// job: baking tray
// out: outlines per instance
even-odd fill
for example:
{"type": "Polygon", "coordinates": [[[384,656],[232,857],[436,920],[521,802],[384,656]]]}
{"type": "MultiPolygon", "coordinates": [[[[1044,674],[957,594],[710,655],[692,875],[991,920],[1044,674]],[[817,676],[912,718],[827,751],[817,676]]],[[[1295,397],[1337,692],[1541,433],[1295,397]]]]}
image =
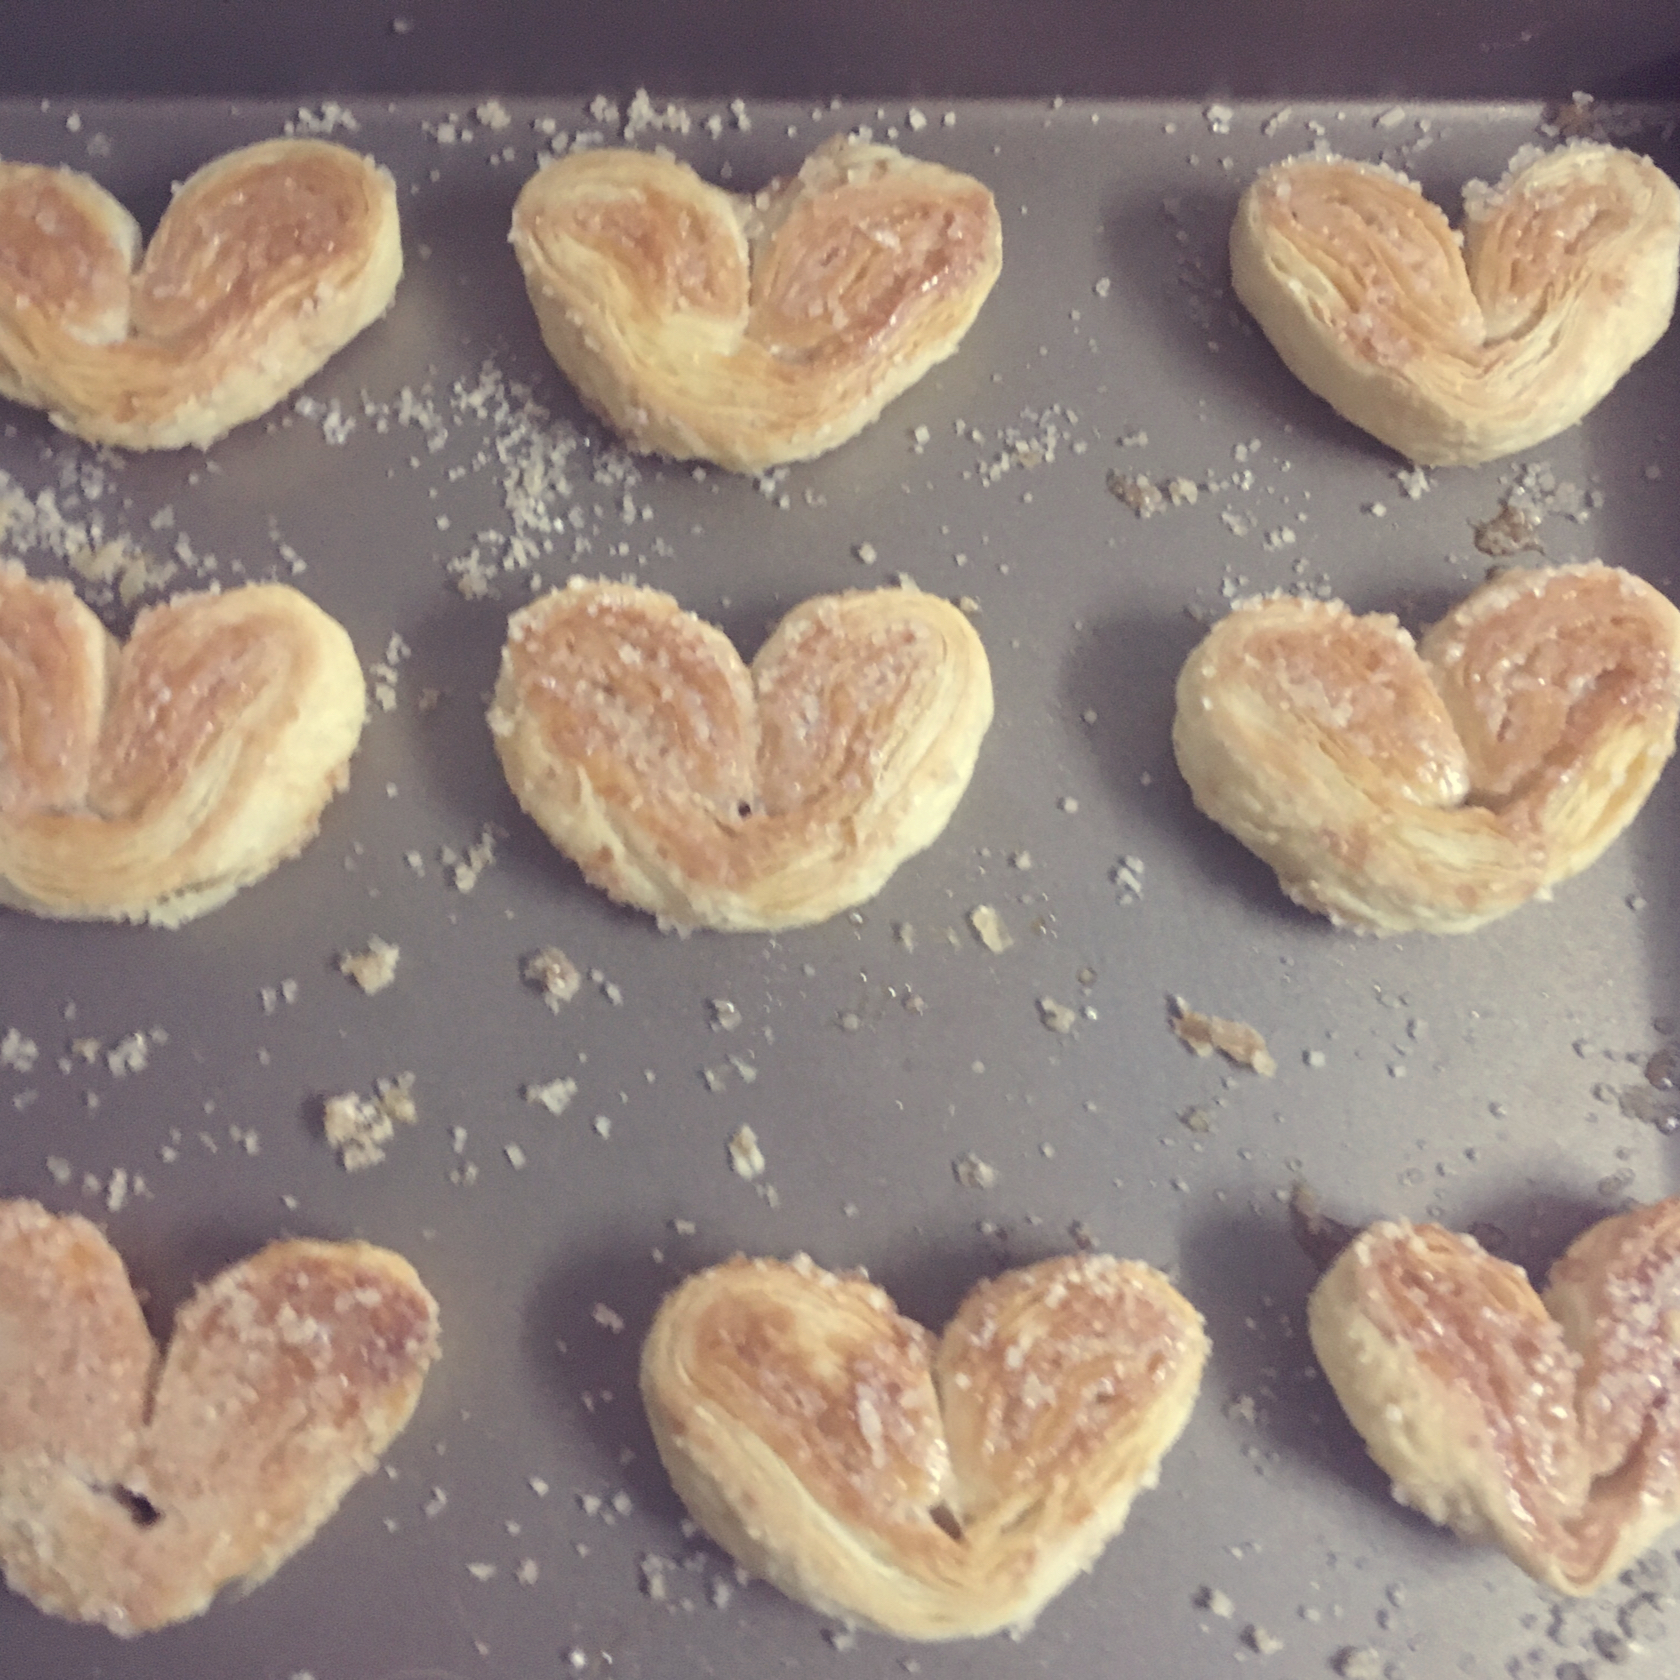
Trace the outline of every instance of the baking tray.
{"type": "MultiPolygon", "coordinates": [[[[367,1237],[410,1255],[442,1303],[444,1349],[411,1427],[317,1539],[256,1593],[128,1645],[0,1596],[5,1671],[59,1677],[379,1680],[586,1674],[1223,1675],[1242,1662],[1294,1677],[1375,1661],[1388,1676],[1567,1675],[1615,1660],[1656,1677],[1680,1661],[1674,1537],[1596,1599],[1560,1604],[1493,1552],[1466,1547],[1395,1505],[1314,1368],[1302,1312],[1314,1269],[1289,1234],[1288,1195],[1305,1178],[1342,1217],[1436,1217],[1538,1270],[1593,1218],[1676,1188],[1643,1065],[1676,1031],[1675,776],[1599,865],[1556,895],[1468,938],[1360,940],[1290,907],[1264,868],[1195,813],[1169,753],[1172,680],[1187,651],[1233,595],[1304,585],[1426,624],[1483,574],[1471,527],[1525,486],[1550,560],[1603,556],[1675,593],[1677,339],[1671,334],[1581,427],[1516,460],[1418,477],[1296,385],[1229,295],[1223,247],[1238,192],[1263,162],[1313,146],[1397,162],[1443,203],[1542,134],[1536,105],[690,102],[638,136],[750,189],[828,135],[861,127],[987,180],[1005,219],[1004,277],[958,354],[833,455],[760,481],[626,457],[587,419],[542,350],[505,237],[513,195],[556,136],[621,133],[625,114],[582,99],[0,104],[0,152],[90,168],[151,225],[176,181],[217,152],[285,130],[331,131],[390,166],[401,192],[408,268],[393,309],[282,408],[201,455],[95,452],[8,406],[0,459],[15,494],[8,546],[46,573],[80,540],[126,537],[178,571],[164,589],[255,575],[291,580],[344,622],[380,688],[352,779],[305,856],[178,933],[0,917],[0,1025],[39,1047],[32,1068],[0,1067],[0,1185],[105,1224],[161,1327],[194,1282],[281,1233],[367,1237]],[[924,1649],[847,1631],[736,1575],[691,1529],[659,1468],[634,1390],[638,1341],[661,1294],[688,1271],[739,1250],[867,1267],[909,1313],[938,1326],[978,1277],[1084,1242],[1166,1268],[1206,1315],[1215,1350],[1192,1424],[1120,1537],[1023,1640],[924,1649]],[[944,835],[859,912],[797,934],[672,938],[592,892],[519,812],[500,779],[483,716],[507,617],[536,577],[500,566],[513,534],[548,543],[536,574],[628,574],[669,590],[751,649],[782,610],[811,594],[892,580],[974,601],[998,704],[972,787],[944,835]],[[321,1098],[411,1071],[421,1118],[372,1170],[345,1174],[321,1134],[321,1098]],[[1260,1027],[1280,1063],[1274,1079],[1189,1055],[1166,1024],[1171,996],[1260,1027]],[[1195,479],[1198,500],[1141,520],[1107,489],[1112,471],[1195,479]],[[589,978],[557,1014],[520,979],[525,955],[560,945],[589,978]],[[365,997],[335,967],[374,934],[401,947],[395,984],[365,997]],[[727,1140],[749,1124],[768,1163],[756,1186],[731,1172],[727,1140]],[[557,1118],[524,1100],[524,1086],[567,1075],[579,1093],[557,1118]],[[1015,942],[993,955],[966,918],[993,905],[1015,942]],[[997,1170],[990,1189],[961,1183],[953,1164],[972,1154],[997,1170]],[[1068,1033],[1046,1026],[1045,998],[1077,1011],[1068,1033]],[[494,861],[456,872],[487,834],[494,861]]],[[[1672,110],[1629,108],[1592,119],[1676,171],[1672,110]]]]}

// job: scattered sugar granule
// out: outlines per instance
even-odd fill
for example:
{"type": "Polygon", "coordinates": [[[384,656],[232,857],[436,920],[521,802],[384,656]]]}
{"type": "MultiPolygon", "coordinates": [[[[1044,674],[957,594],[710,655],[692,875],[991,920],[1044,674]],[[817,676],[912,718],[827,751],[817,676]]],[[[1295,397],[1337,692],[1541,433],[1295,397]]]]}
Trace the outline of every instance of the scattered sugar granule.
{"type": "Polygon", "coordinates": [[[515,1171],[522,1171],[528,1162],[524,1151],[518,1143],[510,1143],[504,1146],[504,1154],[510,1167],[515,1171]]]}
{"type": "Polygon", "coordinates": [[[625,1322],[621,1315],[604,1303],[598,1302],[592,1308],[591,1317],[596,1324],[614,1334],[621,1334],[625,1327],[625,1322]]]}
{"type": "Polygon", "coordinates": [[[750,1182],[758,1180],[764,1174],[766,1163],[755,1133],[750,1126],[742,1125],[730,1139],[728,1147],[730,1161],[733,1171],[741,1178],[750,1182]]]}
{"type": "Polygon", "coordinates": [[[563,1076],[547,1082],[527,1084],[522,1091],[527,1104],[540,1105],[556,1118],[565,1111],[576,1094],[577,1084],[575,1080],[563,1076]]]}
{"type": "Polygon", "coordinates": [[[713,998],[709,1003],[714,1029],[732,1033],[741,1026],[742,1016],[740,1010],[732,1001],[724,998],[713,998]]]}
{"type": "Polygon", "coordinates": [[[536,1584],[540,1577],[540,1566],[534,1558],[524,1558],[518,1566],[515,1578],[520,1585],[529,1586],[536,1584]]]}
{"type": "Polygon", "coordinates": [[[1234,1615],[1235,1605],[1232,1599],[1221,1590],[1210,1586],[1202,1588],[1195,1599],[1198,1607],[1206,1609],[1212,1614],[1222,1619],[1228,1619],[1234,1615]]]}
{"type": "Polygon", "coordinates": [[[1070,1034],[1079,1016],[1076,1009],[1060,1004],[1050,997],[1045,996],[1038,999],[1038,1007],[1043,1026],[1060,1036],[1070,1034]]]}
{"type": "Polygon", "coordinates": [[[1129,855],[1122,858],[1114,867],[1111,878],[1119,889],[1118,900],[1122,905],[1134,903],[1143,896],[1145,867],[1144,861],[1138,857],[1129,855]]]}
{"type": "Polygon", "coordinates": [[[400,947],[377,936],[371,936],[366,949],[359,952],[340,952],[337,961],[339,972],[354,982],[365,994],[372,995],[383,990],[394,981],[400,954],[400,947]]]}
{"type": "Polygon", "coordinates": [[[1263,1036],[1249,1024],[1203,1014],[1191,1009],[1182,997],[1174,997],[1169,1018],[1173,1031],[1198,1056],[1207,1057],[1217,1050],[1234,1062],[1248,1067],[1265,1078],[1275,1075],[1277,1064],[1267,1048],[1263,1036]]]}
{"type": "Polygon", "coordinates": [[[876,563],[879,557],[876,548],[872,543],[866,541],[860,543],[855,546],[854,552],[859,561],[866,565],[872,565],[876,563]]]}
{"type": "Polygon", "coordinates": [[[38,1045],[15,1027],[9,1027],[0,1042],[0,1065],[22,1074],[30,1073],[38,1056],[38,1045]]]}
{"type": "Polygon", "coordinates": [[[968,1189],[988,1190],[994,1187],[1000,1175],[997,1169],[970,1151],[953,1162],[953,1172],[959,1184],[968,1189]]]}
{"type": "Polygon", "coordinates": [[[1381,1654],[1372,1647],[1350,1647],[1340,1650],[1332,1661],[1334,1672],[1344,1680],[1382,1680],[1384,1664],[1381,1654]]]}
{"type": "Polygon", "coordinates": [[[995,954],[1000,954],[1011,947],[1014,941],[995,909],[987,905],[979,905],[971,911],[968,918],[973,931],[987,949],[995,954]]]}
{"type": "Polygon", "coordinates": [[[476,886],[481,874],[494,863],[499,832],[491,825],[485,825],[477,841],[469,845],[464,858],[451,847],[440,848],[439,862],[451,872],[452,881],[457,890],[464,894],[471,893],[476,886]]]}
{"type": "Polygon", "coordinates": [[[551,1012],[558,1013],[562,1005],[571,1001],[578,993],[582,980],[581,972],[562,951],[549,945],[540,949],[526,960],[522,971],[525,981],[536,989],[551,1012]]]}
{"type": "Polygon", "coordinates": [[[393,1078],[379,1078],[372,1100],[353,1092],[325,1098],[323,1112],[324,1132],[329,1145],[338,1152],[345,1171],[354,1172],[374,1165],[386,1158],[384,1146],[394,1136],[395,1124],[414,1124],[419,1116],[412,1095],[414,1076],[410,1071],[393,1078]]]}
{"type": "Polygon", "coordinates": [[[147,1036],[137,1030],[119,1041],[107,1054],[106,1060],[110,1072],[115,1078],[146,1070],[148,1065],[150,1045],[147,1036]]]}
{"type": "Polygon", "coordinates": [[[1243,1637],[1245,1642],[1256,1654],[1263,1656],[1275,1654],[1284,1648],[1283,1642],[1259,1624],[1250,1624],[1244,1631],[1243,1637]]]}
{"type": "Polygon", "coordinates": [[[496,1563],[490,1562],[474,1562],[467,1565],[467,1571],[476,1580],[482,1583],[487,1582],[494,1578],[498,1572],[496,1563]]]}

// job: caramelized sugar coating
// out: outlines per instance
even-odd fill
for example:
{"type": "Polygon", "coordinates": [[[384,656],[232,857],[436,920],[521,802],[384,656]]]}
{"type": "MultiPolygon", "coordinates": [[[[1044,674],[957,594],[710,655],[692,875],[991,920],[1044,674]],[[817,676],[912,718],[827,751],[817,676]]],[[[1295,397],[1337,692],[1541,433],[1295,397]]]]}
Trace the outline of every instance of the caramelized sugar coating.
{"type": "Polygon", "coordinates": [[[147,247],[133,218],[92,179],[66,170],[0,162],[0,394],[48,411],[55,424],[92,441],[139,449],[206,446],[235,426],[263,413],[387,309],[402,271],[395,187],[386,172],[352,151],[324,141],[287,139],[244,147],[203,167],[178,190],[147,247]]]}
{"type": "Polygon", "coordinates": [[[1208,1349],[1199,1314],[1150,1267],[1098,1255],[1047,1260],[978,1285],[940,1339],[898,1314],[889,1298],[859,1274],[824,1273],[802,1255],[790,1262],[738,1258],[689,1279],[663,1303],[642,1351],[642,1392],[662,1459],[694,1518],[746,1567],[812,1607],[910,1639],[942,1640],[1028,1627],[1044,1605],[1102,1552],[1189,1418],[1208,1349]]]}
{"type": "Polygon", "coordinates": [[[817,922],[874,895],[899,863],[938,837],[966,787],[993,708],[989,668],[980,640],[961,612],[938,598],[898,588],[814,598],[789,612],[747,667],[724,635],[653,589],[576,579],[512,616],[489,721],[505,773],[522,806],[598,888],[680,927],[765,930],[817,922]]]}
{"type": "Polygon", "coordinates": [[[308,1541],[409,1420],[437,1348],[437,1306],[405,1259],[362,1242],[279,1241],[204,1285],[179,1311],[166,1354],[151,1339],[120,1259],[93,1225],[77,1216],[54,1216],[30,1201],[0,1202],[0,1565],[8,1585],[47,1612],[130,1636],[200,1614],[226,1583],[256,1586],[308,1541]]]}
{"type": "Polygon", "coordinates": [[[813,457],[851,438],[932,366],[953,352],[995,282],[1001,263],[1001,226],[991,194],[978,181],[887,148],[840,136],[813,152],[797,174],[744,199],[707,185],[685,164],[633,150],[590,150],[550,163],[525,186],[515,207],[511,236],[547,348],[584,399],[635,448],[750,472],[813,457]]]}
{"type": "Polygon", "coordinates": [[[0,562],[0,901],[50,918],[143,920],[173,927],[218,905],[308,843],[331,796],[345,785],[365,714],[365,686],[354,649],[341,626],[296,591],[279,584],[181,596],[140,613],[126,646],[116,642],[66,583],[31,580],[16,563],[0,562]]]}
{"type": "Polygon", "coordinates": [[[1463,240],[1414,184],[1383,166],[1308,155],[1265,170],[1243,196],[1230,239],[1233,286],[1293,373],[1346,418],[1415,461],[1431,465],[1475,464],[1523,450],[1577,423],[1662,336],[1673,313],[1680,256],[1680,189],[1647,159],[1606,145],[1574,143],[1543,155],[1524,149],[1495,189],[1473,182],[1466,189],[1463,240]]]}
{"type": "Polygon", "coordinates": [[[1508,912],[1589,866],[1636,815],[1673,750],[1680,705],[1680,611],[1632,574],[1594,563],[1496,574],[1416,644],[1389,615],[1355,616],[1341,603],[1278,596],[1242,602],[1191,654],[1179,677],[1173,748],[1197,806],[1275,868],[1284,891],[1299,904],[1363,931],[1465,932],[1508,912]]]}
{"type": "Polygon", "coordinates": [[[1362,1233],[1327,1272],[1309,1302],[1309,1325],[1316,1352],[1349,1417],[1394,1483],[1395,1498],[1471,1539],[1492,1539],[1534,1578],[1571,1595],[1592,1593],[1680,1516],[1680,1198],[1673,1198],[1594,1225],[1555,1263],[1543,1301],[1519,1269],[1488,1256],[1473,1239],[1433,1227],[1381,1222],[1362,1233]]]}

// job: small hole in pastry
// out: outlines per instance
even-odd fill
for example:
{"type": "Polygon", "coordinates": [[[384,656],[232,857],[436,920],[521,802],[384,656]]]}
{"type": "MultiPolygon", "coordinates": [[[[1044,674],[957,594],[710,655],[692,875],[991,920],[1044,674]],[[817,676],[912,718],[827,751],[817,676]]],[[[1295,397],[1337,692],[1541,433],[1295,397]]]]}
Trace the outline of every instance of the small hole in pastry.
{"type": "Polygon", "coordinates": [[[739,818],[744,819],[749,818],[753,813],[753,807],[750,801],[743,800],[738,803],[737,810],[737,814],[739,818]]]}
{"type": "Polygon", "coordinates": [[[108,1484],[95,1486],[94,1491],[106,1495],[125,1509],[137,1527],[143,1529],[152,1527],[161,1520],[163,1513],[144,1495],[126,1487],[108,1484]]]}
{"type": "Polygon", "coordinates": [[[931,1509],[928,1514],[932,1522],[954,1540],[960,1541],[964,1538],[961,1524],[948,1506],[942,1504],[931,1509]]]}

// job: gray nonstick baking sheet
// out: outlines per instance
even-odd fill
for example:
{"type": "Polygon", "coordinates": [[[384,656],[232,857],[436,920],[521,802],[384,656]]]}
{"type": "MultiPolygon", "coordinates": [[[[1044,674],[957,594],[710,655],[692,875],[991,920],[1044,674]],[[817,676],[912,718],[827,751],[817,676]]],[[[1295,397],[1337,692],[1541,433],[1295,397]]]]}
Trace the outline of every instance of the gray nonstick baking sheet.
{"type": "MultiPolygon", "coordinates": [[[[1674,1151],[1646,1065],[1676,1034],[1680,785],[1671,771],[1630,833],[1585,878],[1471,937],[1360,940],[1287,905],[1267,870],[1194,812],[1169,752],[1172,679],[1203,627],[1239,594],[1304,586],[1427,624],[1482,576],[1474,529],[1515,496],[1552,561],[1601,556],[1676,592],[1678,340],[1671,334],[1581,427],[1514,461],[1417,475],[1294,383],[1228,292],[1224,241],[1239,191],[1263,162],[1313,147],[1396,162],[1456,214],[1458,186],[1546,137],[1534,106],[658,103],[472,99],[351,104],[0,104],[0,152],[91,169],[151,226],[176,181],[216,153],[284,130],[328,131],[388,164],[400,187],[408,268],[392,310],[282,408],[201,455],[124,456],[83,446],[15,406],[0,413],[8,548],[37,572],[70,571],[120,630],[141,601],[213,580],[284,577],[345,622],[379,692],[350,783],[306,855],[180,932],[0,919],[0,1189],[101,1220],[162,1327],[195,1282],[282,1233],[366,1237],[409,1255],[442,1304],[444,1349],[411,1427],[314,1542],[255,1593],[129,1645],[0,1595],[0,1668],[56,1680],[333,1680],[798,1674],[1291,1676],[1667,1676],[1680,1664],[1679,1533],[1595,1599],[1559,1603],[1494,1552],[1467,1547],[1396,1505],[1314,1368],[1302,1312],[1314,1270],[1289,1233],[1290,1188],[1307,1180],[1334,1215],[1435,1217],[1538,1271],[1593,1219],[1675,1189],[1674,1151]],[[908,1312],[937,1327],[978,1277],[1082,1242],[1164,1267],[1205,1314],[1215,1348],[1193,1422],[1122,1534],[1022,1640],[925,1649],[848,1631],[750,1582],[690,1528],[657,1463],[635,1392],[638,1342],[662,1293],[688,1271],[739,1250],[867,1267],[908,1312]],[[971,788],[944,835],[857,913],[790,935],[669,937],[594,893],[521,814],[501,781],[483,716],[509,611],[574,572],[637,577],[723,625],[749,654],[782,611],[811,594],[893,581],[971,600],[992,663],[998,710],[971,788]],[[505,234],[513,198],[540,153],[627,124],[717,179],[751,190],[833,132],[861,127],[985,179],[1005,220],[1004,276],[960,351],[840,451],[761,481],[627,457],[585,416],[541,348],[505,234]],[[408,1073],[420,1115],[372,1169],[346,1174],[322,1136],[322,1098],[408,1073]],[[1260,1028],[1279,1062],[1275,1078],[1189,1054],[1167,1027],[1171,997],[1260,1028]],[[1192,480],[1197,497],[1144,520],[1109,491],[1111,473],[1192,480]],[[557,1013],[521,977],[540,946],[564,949],[586,981],[557,1013]],[[376,935],[401,949],[394,984],[365,996],[336,967],[376,935]],[[750,1125],[767,1163],[757,1184],[732,1172],[728,1140],[750,1125]],[[975,907],[995,908],[1014,944],[994,954],[970,930],[975,907]],[[557,1116],[524,1092],[565,1076],[578,1090],[557,1116]],[[126,537],[112,582],[85,553],[126,537]]],[[[1672,110],[1572,112],[1677,170],[1672,110]]]]}

